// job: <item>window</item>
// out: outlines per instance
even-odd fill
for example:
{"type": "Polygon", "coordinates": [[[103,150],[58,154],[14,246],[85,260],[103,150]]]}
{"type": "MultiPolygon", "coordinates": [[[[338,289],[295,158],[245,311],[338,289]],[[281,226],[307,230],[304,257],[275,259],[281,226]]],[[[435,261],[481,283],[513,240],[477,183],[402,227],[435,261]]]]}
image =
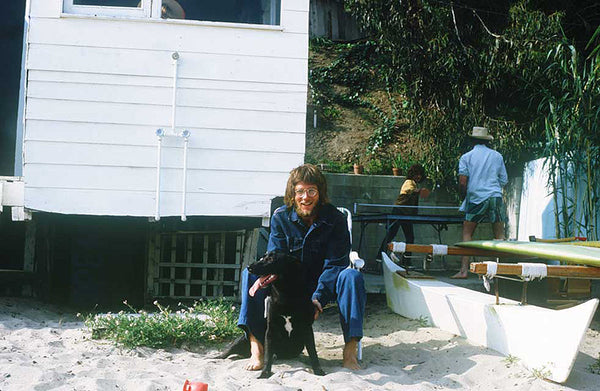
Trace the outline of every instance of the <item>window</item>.
{"type": "Polygon", "coordinates": [[[124,16],[145,17],[149,17],[151,13],[151,0],[64,0],[64,12],[68,13],[101,16],[124,16]]]}
{"type": "Polygon", "coordinates": [[[181,19],[203,21],[273,25],[280,25],[280,14],[281,0],[64,0],[64,12],[69,13],[102,16],[127,16],[148,17],[168,19],[181,19]]]}
{"type": "MultiPolygon", "coordinates": [[[[221,22],[241,23],[275,25],[280,25],[280,0],[176,0],[163,0],[163,11],[169,8],[169,4],[176,3],[184,10],[184,18],[190,20],[221,22]]],[[[168,13],[162,17],[170,18],[168,13]]]]}

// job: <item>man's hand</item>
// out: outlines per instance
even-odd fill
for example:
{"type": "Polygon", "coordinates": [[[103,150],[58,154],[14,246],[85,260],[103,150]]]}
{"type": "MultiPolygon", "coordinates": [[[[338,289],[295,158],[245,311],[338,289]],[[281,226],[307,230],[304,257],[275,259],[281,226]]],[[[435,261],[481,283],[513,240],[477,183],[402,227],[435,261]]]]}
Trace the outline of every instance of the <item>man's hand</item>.
{"type": "Polygon", "coordinates": [[[466,196],[468,180],[468,177],[463,175],[459,175],[458,180],[459,178],[459,189],[458,187],[459,193],[459,195],[463,200],[466,196]]]}
{"type": "Polygon", "coordinates": [[[320,303],[317,299],[313,299],[312,301],[315,307],[314,319],[315,321],[317,320],[319,316],[323,311],[322,305],[320,303]]]}

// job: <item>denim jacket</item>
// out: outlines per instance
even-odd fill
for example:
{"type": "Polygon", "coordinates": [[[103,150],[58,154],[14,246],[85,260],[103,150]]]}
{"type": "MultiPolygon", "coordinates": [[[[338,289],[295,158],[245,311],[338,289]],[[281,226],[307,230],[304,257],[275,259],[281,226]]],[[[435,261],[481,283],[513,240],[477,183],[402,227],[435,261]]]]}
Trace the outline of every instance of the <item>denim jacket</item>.
{"type": "Polygon", "coordinates": [[[312,299],[317,299],[323,306],[336,298],[336,284],[339,273],[349,265],[349,253],[351,249],[350,238],[345,216],[331,204],[325,204],[320,207],[316,221],[309,227],[305,226],[293,207],[289,208],[285,205],[275,210],[271,219],[271,230],[267,250],[288,252],[302,261],[306,268],[306,286],[312,294],[312,299]]]}

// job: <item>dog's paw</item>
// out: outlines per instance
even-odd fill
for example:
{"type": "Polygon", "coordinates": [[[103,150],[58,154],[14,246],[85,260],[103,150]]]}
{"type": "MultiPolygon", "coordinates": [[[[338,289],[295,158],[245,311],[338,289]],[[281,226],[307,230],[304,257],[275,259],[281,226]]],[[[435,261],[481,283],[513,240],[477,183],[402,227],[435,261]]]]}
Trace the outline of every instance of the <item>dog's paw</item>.
{"type": "Polygon", "coordinates": [[[274,374],[270,371],[262,371],[258,379],[265,379],[269,378],[274,374]]]}
{"type": "Polygon", "coordinates": [[[327,374],[323,371],[323,369],[319,367],[320,368],[317,368],[313,369],[314,374],[318,376],[323,376],[327,374]]]}

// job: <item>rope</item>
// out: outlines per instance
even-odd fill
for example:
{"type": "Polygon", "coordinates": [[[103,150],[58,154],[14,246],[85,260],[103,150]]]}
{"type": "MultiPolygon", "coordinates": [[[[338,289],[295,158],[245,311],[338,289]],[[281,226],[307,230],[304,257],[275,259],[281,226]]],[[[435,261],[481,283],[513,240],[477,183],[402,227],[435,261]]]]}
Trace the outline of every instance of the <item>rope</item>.
{"type": "Polygon", "coordinates": [[[497,272],[497,268],[498,264],[496,262],[490,261],[486,261],[482,263],[484,263],[487,265],[486,274],[482,276],[484,286],[487,292],[490,292],[491,287],[490,285],[490,281],[496,276],[497,272]]]}
{"type": "Polygon", "coordinates": [[[406,243],[402,242],[392,242],[392,251],[398,253],[402,253],[406,252],[406,243]]]}
{"type": "Polygon", "coordinates": [[[547,265],[539,263],[519,263],[522,267],[521,277],[526,281],[530,281],[536,278],[541,279],[547,277],[547,265]]]}
{"type": "Polygon", "coordinates": [[[440,256],[447,255],[448,253],[448,246],[446,245],[442,245],[432,244],[432,255],[434,256],[438,255],[440,256]]]}
{"type": "Polygon", "coordinates": [[[485,276],[491,279],[495,277],[497,273],[497,268],[498,264],[496,262],[492,261],[485,261],[487,262],[482,262],[485,263],[487,266],[487,270],[485,276]]]}

